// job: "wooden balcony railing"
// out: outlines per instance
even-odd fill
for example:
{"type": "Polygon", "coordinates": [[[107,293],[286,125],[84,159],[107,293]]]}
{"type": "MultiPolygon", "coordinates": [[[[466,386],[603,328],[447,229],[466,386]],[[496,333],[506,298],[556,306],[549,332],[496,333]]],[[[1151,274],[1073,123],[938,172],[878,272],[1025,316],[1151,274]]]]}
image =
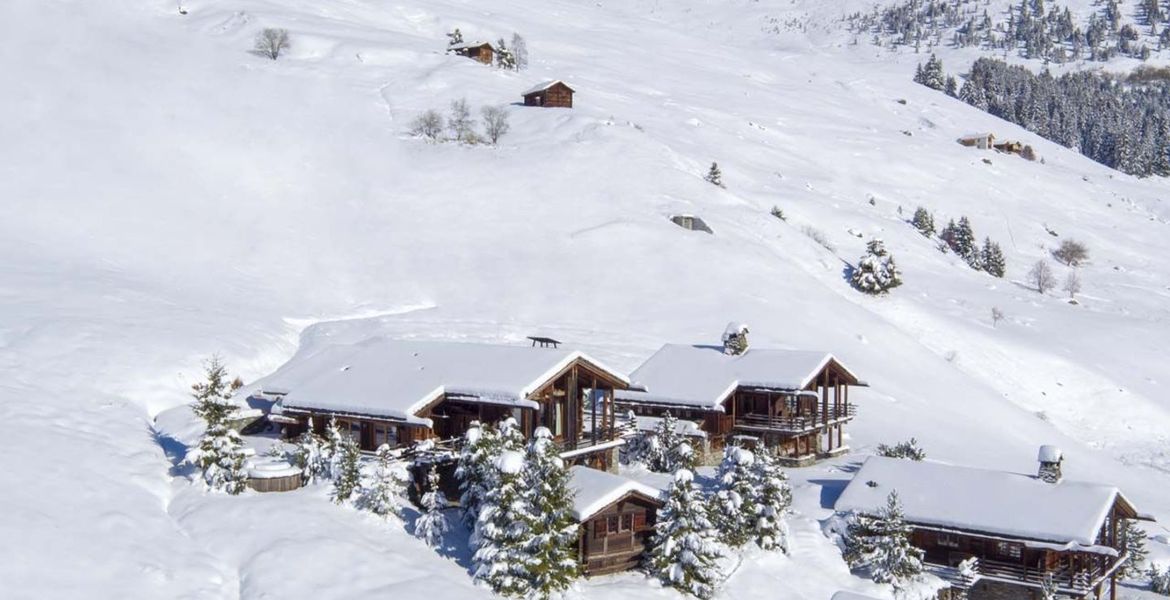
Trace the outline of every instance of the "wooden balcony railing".
{"type": "Polygon", "coordinates": [[[1031,587],[1042,587],[1046,578],[1050,575],[1058,592],[1071,594],[1078,597],[1086,595],[1105,577],[1109,576],[1109,569],[1099,566],[1088,569],[1074,570],[1066,566],[1054,569],[1045,569],[1019,564],[976,558],[965,572],[961,572],[958,568],[928,560],[928,570],[946,580],[967,588],[977,579],[984,578],[1002,582],[1022,584],[1031,587]]]}
{"type": "Polygon", "coordinates": [[[846,407],[830,408],[827,416],[820,411],[811,412],[795,416],[774,416],[750,413],[739,415],[735,418],[735,428],[754,431],[772,431],[786,433],[802,433],[814,431],[826,425],[833,425],[851,420],[856,414],[856,406],[850,405],[846,407]]]}

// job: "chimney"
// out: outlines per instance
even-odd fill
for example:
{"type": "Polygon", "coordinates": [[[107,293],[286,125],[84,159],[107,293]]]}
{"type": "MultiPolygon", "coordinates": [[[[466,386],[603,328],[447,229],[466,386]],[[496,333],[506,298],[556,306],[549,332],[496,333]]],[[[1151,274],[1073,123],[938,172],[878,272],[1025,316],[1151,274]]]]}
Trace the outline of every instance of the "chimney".
{"type": "Polygon", "coordinates": [[[722,337],[723,347],[724,353],[730,355],[740,355],[744,353],[748,350],[748,342],[747,335],[749,332],[747,324],[738,322],[731,322],[726,327],[722,337]]]}
{"type": "Polygon", "coordinates": [[[1055,484],[1060,482],[1062,478],[1062,471],[1063,453],[1059,448],[1053,445],[1042,445],[1039,450],[1038,457],[1039,465],[1037,478],[1047,483],[1055,484]]]}

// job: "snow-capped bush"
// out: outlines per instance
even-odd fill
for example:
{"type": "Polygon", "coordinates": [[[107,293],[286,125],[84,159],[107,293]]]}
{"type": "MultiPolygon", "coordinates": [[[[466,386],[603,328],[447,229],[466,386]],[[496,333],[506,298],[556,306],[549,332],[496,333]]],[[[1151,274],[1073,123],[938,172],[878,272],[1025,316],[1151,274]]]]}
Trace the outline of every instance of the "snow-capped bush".
{"type": "Polygon", "coordinates": [[[398,499],[404,488],[403,483],[395,472],[392,462],[392,452],[388,445],[384,444],[377,449],[375,466],[370,484],[361,487],[361,495],[358,501],[358,507],[385,518],[392,515],[401,518],[402,514],[402,509],[398,499]]]}
{"type": "Polygon", "coordinates": [[[306,482],[311,483],[331,477],[330,456],[325,455],[324,448],[325,440],[313,432],[311,418],[307,430],[297,438],[296,448],[293,454],[293,464],[301,468],[306,482]]]}
{"type": "Polygon", "coordinates": [[[791,488],[787,476],[780,467],[775,457],[766,449],[756,453],[753,465],[753,474],[758,491],[757,502],[757,520],[754,527],[755,540],[758,546],[765,550],[775,550],[788,551],[788,528],[785,520],[791,506],[792,500],[791,488]]]}
{"type": "Polygon", "coordinates": [[[755,538],[755,533],[759,510],[759,489],[753,469],[755,458],[751,451],[733,445],[724,448],[723,458],[717,472],[718,489],[715,494],[715,524],[719,531],[721,540],[726,544],[733,547],[742,546],[755,538]]]}
{"type": "Polygon", "coordinates": [[[655,472],[671,473],[684,468],[693,468],[695,461],[694,450],[684,437],[678,433],[677,428],[678,421],[668,410],[663,416],[653,436],[647,440],[646,457],[647,467],[655,472]]]}
{"type": "Polygon", "coordinates": [[[888,253],[880,239],[873,239],[867,245],[867,252],[859,261],[852,274],[851,281],[856,289],[869,294],[881,294],[902,284],[901,274],[896,265],[893,256],[888,253]]]}
{"type": "Polygon", "coordinates": [[[924,450],[918,446],[917,440],[912,437],[910,439],[893,445],[889,445],[882,443],[877,446],[876,451],[879,456],[912,460],[915,461],[921,461],[926,458],[926,454],[924,450]]]}
{"type": "Polygon", "coordinates": [[[420,115],[412,122],[410,133],[417,137],[423,137],[430,141],[438,141],[445,127],[445,122],[442,116],[436,111],[432,109],[426,111],[420,115]]]}
{"type": "Polygon", "coordinates": [[[1052,256],[1058,261],[1068,266],[1076,267],[1088,259],[1089,255],[1087,247],[1082,243],[1078,241],[1070,239],[1061,240],[1060,246],[1052,251],[1052,256]]]}
{"type": "Polygon", "coordinates": [[[1156,565],[1152,565],[1147,572],[1150,583],[1150,588],[1153,592],[1164,595],[1170,596],[1170,566],[1165,569],[1159,569],[1156,565]]]}
{"type": "Polygon", "coordinates": [[[361,493],[360,448],[356,440],[347,435],[342,437],[335,462],[334,479],[332,494],[333,501],[340,504],[350,500],[361,493]]]}
{"type": "Polygon", "coordinates": [[[254,41],[254,50],[258,53],[273,60],[277,60],[282,53],[291,47],[289,33],[286,29],[278,28],[266,28],[258,33],[254,41]]]}
{"type": "Polygon", "coordinates": [[[714,185],[721,187],[726,187],[723,182],[721,170],[716,162],[713,162],[704,178],[705,180],[714,185]]]}
{"type": "Polygon", "coordinates": [[[649,568],[664,584],[703,599],[711,598],[723,576],[716,561],[727,553],[718,540],[718,533],[710,517],[710,511],[703,496],[693,485],[693,474],[688,469],[680,469],[674,476],[665,505],[659,512],[649,558],[649,568]]]}

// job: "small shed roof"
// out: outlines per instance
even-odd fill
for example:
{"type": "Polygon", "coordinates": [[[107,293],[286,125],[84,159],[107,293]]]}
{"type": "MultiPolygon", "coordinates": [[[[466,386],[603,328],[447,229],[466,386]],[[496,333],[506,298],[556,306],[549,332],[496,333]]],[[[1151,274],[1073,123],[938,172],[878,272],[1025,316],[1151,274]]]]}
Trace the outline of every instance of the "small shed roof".
{"type": "Polygon", "coordinates": [[[539,84],[522,93],[522,96],[526,96],[532,94],[545,91],[559,84],[564,86],[572,92],[576,91],[561,80],[549,80],[551,81],[546,81],[539,84]]]}
{"type": "Polygon", "coordinates": [[[875,513],[884,507],[891,491],[896,490],[904,508],[907,521],[920,525],[926,525],[999,535],[1012,538],[1088,546],[1095,545],[1097,535],[1111,509],[1119,501],[1132,512],[1132,506],[1116,487],[1094,483],[1065,481],[1055,484],[1046,483],[1031,475],[882,457],[870,457],[836,501],[835,510],[845,512],[875,513]]]}
{"type": "Polygon", "coordinates": [[[479,48],[486,46],[494,50],[494,48],[490,42],[482,41],[475,41],[471,42],[467,42],[453,45],[448,47],[448,50],[459,50],[479,48]]]}
{"type": "Polygon", "coordinates": [[[374,338],[355,344],[327,346],[304,355],[298,354],[271,379],[289,391],[282,400],[283,407],[354,413],[420,422],[415,413],[443,395],[458,395],[466,401],[536,408],[536,403],[524,398],[579,358],[622,383],[628,382],[624,376],[579,351],[515,345],[414,341],[374,338]]]}
{"type": "Polygon", "coordinates": [[[584,521],[611,504],[632,493],[637,493],[660,502],[664,493],[659,489],[622,476],[579,465],[569,468],[570,479],[569,486],[575,495],[573,503],[573,516],[579,521],[584,521]]]}
{"type": "Polygon", "coordinates": [[[740,355],[727,355],[719,346],[669,344],[664,346],[631,374],[631,379],[643,388],[643,392],[622,390],[616,395],[621,400],[717,410],[728,395],[738,387],[748,387],[795,391],[805,389],[827,365],[834,362],[860,385],[858,379],[828,352],[752,348],[740,355]]]}

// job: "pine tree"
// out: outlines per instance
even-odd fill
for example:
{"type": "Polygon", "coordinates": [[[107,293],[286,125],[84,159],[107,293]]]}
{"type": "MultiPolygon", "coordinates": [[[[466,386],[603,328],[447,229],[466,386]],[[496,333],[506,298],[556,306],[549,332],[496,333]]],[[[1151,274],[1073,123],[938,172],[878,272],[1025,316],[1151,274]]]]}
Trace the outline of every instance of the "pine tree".
{"type": "Polygon", "coordinates": [[[875,515],[856,514],[850,523],[846,536],[845,559],[853,569],[868,569],[873,581],[880,583],[892,583],[898,586],[915,579],[923,570],[923,552],[909,543],[913,528],[906,523],[896,491],[892,491],[888,497],[886,506],[875,515]]]}
{"type": "Polygon", "coordinates": [[[954,76],[947,76],[945,82],[944,92],[951,97],[958,97],[958,88],[957,81],[954,76]]]}
{"type": "Polygon", "coordinates": [[[758,520],[755,527],[755,541],[761,549],[788,551],[788,530],[785,518],[789,511],[792,501],[791,489],[787,476],[780,467],[775,457],[767,449],[756,453],[753,468],[756,484],[759,488],[758,507],[758,520]]]}
{"type": "Polygon", "coordinates": [[[1124,520],[1123,540],[1128,557],[1124,570],[1124,577],[1135,578],[1144,573],[1143,566],[1147,562],[1148,552],[1146,545],[1146,532],[1137,526],[1134,520],[1124,520]]]}
{"type": "Polygon", "coordinates": [[[440,478],[437,470],[433,466],[428,470],[427,481],[428,490],[421,498],[422,513],[417,519],[414,526],[414,535],[422,540],[431,548],[442,545],[443,537],[450,529],[446,516],[443,511],[447,507],[448,501],[440,486],[440,478]]]}
{"type": "Polygon", "coordinates": [[[722,174],[716,162],[713,162],[704,178],[705,180],[714,185],[721,187],[726,187],[723,182],[722,178],[722,174]]]}
{"type": "Polygon", "coordinates": [[[860,291],[870,294],[881,294],[902,284],[901,274],[896,265],[893,257],[884,247],[882,240],[874,238],[867,245],[867,254],[859,259],[857,268],[852,273],[851,281],[854,287],[860,291]]]}
{"type": "Polygon", "coordinates": [[[525,477],[533,513],[541,517],[533,520],[530,553],[535,561],[531,574],[532,597],[544,600],[568,588],[579,575],[579,564],[576,558],[576,544],[579,533],[579,526],[573,516],[573,493],[569,486],[569,473],[559,455],[559,450],[553,441],[551,431],[541,426],[534,433],[534,441],[528,446],[525,477]]]}
{"type": "Polygon", "coordinates": [[[693,449],[683,436],[679,435],[677,431],[677,420],[668,410],[659,423],[654,435],[649,442],[649,446],[646,451],[648,467],[653,471],[667,473],[672,473],[682,468],[692,468],[695,460],[693,449]]]}
{"type": "Polygon", "coordinates": [[[509,450],[499,454],[492,463],[494,485],[486,491],[476,524],[478,543],[472,560],[474,579],[492,588],[496,593],[507,596],[525,597],[533,593],[532,582],[537,565],[530,549],[533,544],[533,522],[536,517],[526,491],[525,458],[522,453],[509,450]]]}
{"type": "Polygon", "coordinates": [[[328,424],[326,428],[326,434],[324,442],[321,448],[321,453],[328,466],[328,477],[331,479],[336,479],[339,471],[339,463],[342,456],[342,448],[344,439],[336,422],[336,418],[331,416],[328,424]]]}
{"type": "Polygon", "coordinates": [[[716,563],[719,558],[725,555],[725,551],[718,542],[718,533],[711,520],[709,510],[701,493],[693,486],[693,475],[690,470],[680,469],[674,476],[665,505],[659,512],[649,558],[649,569],[665,584],[702,599],[711,598],[722,576],[716,563]]]}
{"type": "Polygon", "coordinates": [[[917,230],[924,236],[929,238],[936,232],[933,216],[928,210],[920,206],[916,208],[912,219],[912,223],[917,230]]]}
{"type": "Polygon", "coordinates": [[[715,522],[723,542],[732,547],[742,546],[755,538],[759,509],[759,494],[753,470],[755,458],[752,452],[740,447],[727,446],[724,450],[723,458],[717,472],[718,489],[715,495],[715,522]]]}
{"type": "Polygon", "coordinates": [[[465,433],[464,442],[455,474],[460,483],[460,500],[463,524],[471,529],[477,521],[481,504],[489,485],[490,465],[498,451],[498,438],[492,429],[473,422],[465,433]]]}
{"type": "Polygon", "coordinates": [[[451,32],[446,34],[449,39],[448,48],[464,43],[464,39],[462,34],[459,28],[457,28],[451,32]]]}
{"type": "Polygon", "coordinates": [[[324,440],[313,432],[311,417],[307,430],[298,437],[294,454],[294,461],[302,470],[305,480],[309,483],[314,483],[319,480],[329,478],[331,474],[329,460],[324,454],[323,450],[324,440]]]}
{"type": "Polygon", "coordinates": [[[515,56],[511,50],[507,48],[504,39],[500,38],[497,42],[495,50],[497,67],[506,70],[517,70],[517,64],[515,56]]]}
{"type": "Polygon", "coordinates": [[[969,220],[966,216],[962,216],[954,232],[952,249],[972,267],[978,269],[980,268],[979,254],[975,237],[969,220]]]}
{"type": "Polygon", "coordinates": [[[384,518],[389,516],[402,517],[402,508],[397,498],[402,494],[404,486],[402,481],[395,472],[392,462],[393,458],[390,447],[384,444],[377,449],[375,468],[370,486],[361,488],[361,496],[358,503],[359,508],[366,510],[384,518]]]}
{"type": "Polygon", "coordinates": [[[223,491],[233,495],[241,493],[246,487],[248,476],[244,465],[246,458],[242,439],[238,432],[232,428],[230,422],[237,409],[230,397],[244,384],[237,378],[229,382],[226,368],[218,356],[214,356],[205,363],[205,380],[192,385],[192,395],[195,400],[191,411],[205,422],[205,430],[197,449],[191,453],[190,460],[202,470],[205,483],[212,490],[223,491]]]}
{"type": "Polygon", "coordinates": [[[334,486],[332,494],[334,502],[340,504],[349,500],[361,492],[360,453],[360,448],[356,440],[347,435],[343,437],[337,454],[336,469],[334,477],[334,486]]]}
{"type": "Polygon", "coordinates": [[[981,263],[984,271],[996,277],[1000,278],[1004,277],[1006,270],[1006,262],[1002,251],[998,243],[992,242],[989,237],[985,239],[981,253],[981,263]]]}
{"type": "Polygon", "coordinates": [[[940,59],[932,53],[923,69],[921,84],[932,89],[939,91],[945,90],[945,76],[942,63],[940,59]]]}

